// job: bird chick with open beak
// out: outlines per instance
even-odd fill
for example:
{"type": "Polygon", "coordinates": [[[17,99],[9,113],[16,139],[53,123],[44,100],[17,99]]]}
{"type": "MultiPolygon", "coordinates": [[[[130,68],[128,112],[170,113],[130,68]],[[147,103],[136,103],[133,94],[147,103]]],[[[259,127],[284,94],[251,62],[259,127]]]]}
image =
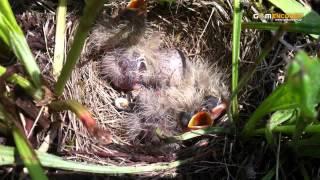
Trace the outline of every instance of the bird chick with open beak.
{"type": "MultiPolygon", "coordinates": [[[[144,13],[136,10],[145,4],[137,4],[134,0],[129,3],[129,6],[114,19],[125,19],[127,24],[115,23],[116,31],[109,27],[99,26],[93,31],[89,40],[89,44],[93,50],[102,49],[103,51],[101,61],[101,73],[102,77],[112,84],[115,89],[129,93],[135,92],[132,104],[125,121],[128,136],[133,142],[157,144],[160,140],[156,138],[155,130],[159,129],[169,135],[176,135],[185,131],[205,128],[213,125],[216,120],[224,114],[227,106],[228,89],[225,85],[222,72],[217,67],[208,63],[189,61],[180,50],[169,48],[160,47],[162,42],[160,36],[157,37],[147,38],[144,33],[149,30],[145,25],[144,13]]],[[[140,3],[143,1],[135,0],[140,3]]]]}

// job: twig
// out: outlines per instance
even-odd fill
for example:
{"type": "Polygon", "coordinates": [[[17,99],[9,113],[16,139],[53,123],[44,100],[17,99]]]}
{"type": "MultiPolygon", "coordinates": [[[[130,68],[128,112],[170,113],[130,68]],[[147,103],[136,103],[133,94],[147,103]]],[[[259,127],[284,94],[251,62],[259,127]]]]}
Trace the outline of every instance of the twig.
{"type": "Polygon", "coordinates": [[[35,120],[31,129],[30,130],[28,135],[27,138],[31,138],[30,137],[36,125],[40,118],[43,111],[45,107],[43,106],[42,106],[38,114],[38,115],[35,120]]]}

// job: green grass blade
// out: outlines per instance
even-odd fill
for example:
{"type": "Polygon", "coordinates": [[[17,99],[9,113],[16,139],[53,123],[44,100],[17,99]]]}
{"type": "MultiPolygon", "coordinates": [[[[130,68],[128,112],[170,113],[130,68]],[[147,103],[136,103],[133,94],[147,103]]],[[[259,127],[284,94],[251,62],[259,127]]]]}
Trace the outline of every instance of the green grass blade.
{"type": "MultiPolygon", "coordinates": [[[[21,159],[23,163],[26,167],[32,179],[37,180],[46,180],[47,178],[44,173],[44,171],[41,166],[40,162],[37,157],[35,153],[24,134],[23,133],[22,128],[18,128],[20,127],[15,123],[17,121],[10,114],[6,113],[6,111],[3,105],[1,103],[0,105],[0,118],[3,122],[7,122],[7,123],[11,129],[17,150],[21,159]]],[[[1,153],[1,157],[0,159],[2,159],[2,155],[1,153]]]]}
{"type": "Polygon", "coordinates": [[[296,94],[299,107],[301,111],[301,117],[297,119],[296,124],[296,131],[294,135],[294,140],[298,139],[302,133],[304,128],[309,124],[315,121],[317,116],[317,112],[316,108],[315,108],[320,101],[320,78],[319,80],[320,74],[320,61],[317,59],[312,59],[305,53],[301,51],[296,56],[294,60],[290,65],[288,69],[288,84],[291,88],[292,92],[296,94]]]}
{"type": "MultiPolygon", "coordinates": [[[[240,0],[234,0],[233,22],[232,42],[232,93],[233,91],[234,93],[238,86],[239,66],[240,46],[241,26],[242,15],[242,11],[240,7],[240,0]]],[[[231,100],[231,106],[232,116],[236,118],[237,120],[238,112],[238,98],[236,94],[231,100]]]]}
{"type": "MultiPolygon", "coordinates": [[[[272,49],[277,42],[278,42],[279,38],[283,35],[284,31],[280,28],[272,38],[266,45],[262,52],[258,57],[256,61],[248,70],[241,79],[238,86],[237,86],[236,90],[233,91],[231,97],[232,100],[239,90],[245,86],[250,79],[254,73],[257,67],[265,58],[272,49]]],[[[229,105],[229,109],[228,113],[230,113],[230,107],[229,105]]],[[[232,115],[229,115],[230,118],[232,118],[232,115]]]]}
{"type": "Polygon", "coordinates": [[[276,0],[269,0],[269,2],[270,2],[279,8],[286,13],[301,13],[306,14],[310,12],[311,10],[310,8],[309,10],[306,8],[301,4],[295,0],[280,0],[282,1],[276,0]]]}
{"type": "MultiPolygon", "coordinates": [[[[300,23],[309,24],[320,25],[320,17],[318,13],[314,11],[309,7],[305,6],[297,1],[295,0],[269,0],[269,2],[270,2],[279,8],[284,12],[287,14],[295,14],[299,13],[303,14],[304,17],[302,19],[300,23]]],[[[317,38],[320,36],[315,35],[311,35],[315,38],[317,38]]]]}
{"type": "Polygon", "coordinates": [[[76,114],[76,115],[79,119],[84,125],[90,134],[96,137],[97,140],[104,144],[110,144],[112,141],[111,135],[109,131],[99,127],[96,121],[88,110],[88,109],[78,102],[74,100],[63,100],[59,101],[54,101],[49,104],[49,106],[50,110],[55,111],[60,111],[69,110],[76,114]]]}
{"type": "Polygon", "coordinates": [[[285,109],[297,108],[298,106],[295,95],[291,92],[291,90],[286,84],[279,86],[273,93],[262,102],[256,110],[250,117],[245,126],[242,133],[244,137],[247,137],[251,135],[255,129],[256,125],[262,117],[268,113],[278,110],[285,109]]]}
{"type": "Polygon", "coordinates": [[[49,104],[49,106],[50,110],[58,112],[60,111],[69,110],[76,114],[77,117],[83,122],[87,129],[91,129],[96,127],[96,121],[92,116],[88,109],[78,102],[74,100],[62,100],[60,101],[54,101],[49,104]]]}
{"type": "Polygon", "coordinates": [[[45,176],[44,171],[42,167],[35,153],[32,149],[30,145],[24,135],[21,131],[21,130],[15,127],[12,131],[16,147],[22,160],[24,164],[27,168],[29,172],[32,179],[37,180],[44,180],[49,179],[45,176]]]}
{"type": "Polygon", "coordinates": [[[287,110],[281,110],[274,112],[268,121],[266,128],[266,133],[265,131],[266,138],[269,144],[274,144],[274,140],[272,131],[273,131],[274,128],[290,120],[290,119],[294,119],[297,118],[296,115],[296,110],[294,109],[291,109],[287,110]]]}
{"type": "Polygon", "coordinates": [[[287,76],[286,82],[278,87],[273,93],[266,98],[252,115],[246,124],[243,130],[243,136],[249,136],[254,130],[258,121],[266,114],[277,110],[295,108],[299,108],[301,111],[301,117],[297,117],[296,126],[295,137],[299,137],[307,125],[315,120],[317,113],[315,107],[320,101],[320,70],[320,61],[316,59],[311,59],[307,54],[303,52],[299,52],[295,57],[295,58],[289,66],[287,76]]]}
{"type": "Polygon", "coordinates": [[[15,19],[15,18],[12,11],[9,3],[8,0],[2,0],[0,3],[0,12],[6,15],[6,17],[9,21],[10,23],[14,24],[16,22],[15,19]]]}
{"type": "Polygon", "coordinates": [[[65,47],[65,38],[66,22],[67,2],[66,0],[59,0],[59,4],[57,10],[57,15],[56,17],[57,21],[55,39],[54,59],[53,64],[53,74],[56,79],[59,76],[63,66],[64,61],[65,47]]]}
{"type": "MultiPolygon", "coordinates": [[[[289,135],[293,135],[294,134],[296,130],[296,126],[294,125],[280,125],[282,126],[277,126],[272,129],[272,132],[275,133],[280,133],[289,135]]],[[[315,134],[320,133],[320,125],[307,125],[303,132],[307,134],[315,134]]],[[[266,131],[265,128],[259,128],[261,129],[254,130],[254,135],[263,135],[265,132],[266,131]]]]}
{"type": "MultiPolygon", "coordinates": [[[[181,160],[175,161],[168,163],[156,163],[147,165],[143,165],[127,166],[99,165],[84,163],[65,160],[63,158],[53,155],[47,153],[37,152],[37,155],[42,165],[45,167],[67,170],[78,172],[90,173],[105,174],[132,174],[150,172],[160,171],[173,169],[190,162],[194,159],[192,158],[181,160]]],[[[0,153],[2,158],[0,158],[0,166],[9,165],[14,165],[18,163],[14,159],[14,148],[0,145],[0,153]]]]}
{"type": "Polygon", "coordinates": [[[230,134],[231,132],[231,130],[227,128],[219,127],[210,127],[210,128],[195,130],[188,132],[184,133],[180,135],[173,136],[167,137],[164,132],[163,132],[159,129],[156,130],[156,133],[159,137],[160,138],[167,143],[172,143],[182,141],[184,141],[201,136],[211,134],[230,134]]]}
{"type": "Polygon", "coordinates": [[[5,19],[1,17],[3,16],[0,12],[0,36],[1,40],[8,46],[9,46],[9,36],[7,36],[8,33],[6,29],[2,28],[1,27],[4,26],[5,26],[5,21],[4,23],[5,19]]]}
{"type": "Polygon", "coordinates": [[[315,24],[297,23],[284,23],[274,22],[266,23],[254,22],[251,22],[247,23],[243,23],[242,26],[243,29],[255,29],[266,30],[270,30],[272,31],[277,30],[281,27],[284,31],[291,32],[296,32],[310,34],[320,34],[320,24],[315,24]]]}
{"type": "Polygon", "coordinates": [[[100,10],[103,6],[104,1],[102,0],[89,0],[91,1],[87,1],[86,7],[85,7],[83,15],[80,20],[79,26],[78,27],[70,50],[67,56],[66,62],[63,67],[62,70],[55,87],[55,94],[59,96],[62,95],[65,86],[67,81],[70,77],[73,69],[80,55],[84,45],[85,40],[87,36],[91,26],[93,23],[100,10]]]}
{"type": "Polygon", "coordinates": [[[37,64],[36,64],[35,60],[27,43],[23,33],[21,29],[18,25],[15,19],[9,3],[8,4],[8,0],[1,0],[0,3],[0,38],[6,43],[8,47],[10,47],[16,56],[21,62],[24,66],[32,81],[36,88],[40,89],[41,85],[40,70],[37,64]]]}
{"type": "Polygon", "coordinates": [[[320,103],[320,70],[319,72],[320,66],[320,60],[315,58],[310,58],[305,52],[301,51],[295,56],[294,60],[291,64],[288,69],[288,80],[293,91],[300,95],[299,102],[301,110],[302,116],[309,119],[315,119],[317,115],[316,109],[315,108],[318,103],[320,103]]]}
{"type": "MultiPolygon", "coordinates": [[[[6,79],[9,81],[9,82],[19,86],[28,94],[36,100],[38,100],[42,99],[42,92],[35,88],[28,80],[21,76],[15,73],[11,75],[6,79]]],[[[7,69],[5,67],[1,66],[0,67],[0,76],[4,75],[6,73],[7,69]]]]}

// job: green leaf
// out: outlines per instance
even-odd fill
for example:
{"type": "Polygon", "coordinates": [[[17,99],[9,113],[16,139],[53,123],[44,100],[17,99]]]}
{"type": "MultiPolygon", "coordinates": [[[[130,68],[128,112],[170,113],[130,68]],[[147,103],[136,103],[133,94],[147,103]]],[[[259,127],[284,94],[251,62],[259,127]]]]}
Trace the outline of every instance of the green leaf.
{"type": "Polygon", "coordinates": [[[11,24],[14,24],[16,22],[9,3],[7,0],[4,0],[0,2],[0,12],[6,15],[6,17],[11,24]]]}
{"type": "Polygon", "coordinates": [[[262,117],[268,113],[278,110],[297,108],[301,109],[301,116],[296,123],[296,137],[300,135],[305,127],[313,121],[317,115],[315,107],[320,101],[319,95],[320,93],[320,70],[320,62],[316,59],[312,59],[305,53],[299,51],[292,63],[289,65],[287,77],[288,77],[285,83],[281,85],[270,95],[266,98],[251,116],[245,126],[243,131],[243,135],[246,136],[252,135],[257,123],[262,117]]]}
{"type": "Polygon", "coordinates": [[[273,129],[287,121],[288,121],[291,119],[296,119],[296,110],[294,109],[290,109],[288,110],[281,110],[277,111],[274,113],[273,114],[269,120],[266,127],[266,138],[269,143],[270,144],[274,144],[273,132],[273,129]]]}
{"type": "Polygon", "coordinates": [[[40,71],[40,70],[35,60],[27,43],[23,33],[21,29],[18,25],[15,19],[9,3],[8,4],[8,0],[1,0],[0,3],[0,37],[7,46],[10,47],[18,59],[25,66],[26,70],[30,77],[34,86],[39,89],[41,88],[40,71]]]}
{"type": "Polygon", "coordinates": [[[320,70],[319,72],[320,66],[320,61],[316,59],[310,58],[306,53],[301,51],[296,56],[294,60],[289,67],[288,72],[288,83],[296,94],[298,94],[301,111],[303,117],[310,119],[315,119],[316,115],[317,115],[315,107],[320,101],[319,95],[320,93],[320,70]]]}
{"type": "Polygon", "coordinates": [[[279,171],[279,167],[280,167],[284,164],[286,160],[280,159],[277,165],[276,165],[269,170],[267,174],[262,177],[261,180],[271,180],[276,179],[278,178],[274,176],[277,176],[277,171],[279,171]]]}
{"type": "Polygon", "coordinates": [[[294,60],[290,65],[288,71],[288,84],[293,93],[297,94],[297,102],[299,103],[299,107],[301,111],[301,116],[296,123],[296,131],[294,135],[294,139],[298,138],[302,133],[305,127],[316,119],[317,113],[315,107],[320,101],[319,95],[320,93],[320,70],[319,72],[320,66],[320,62],[316,59],[311,59],[306,53],[302,52],[298,52],[294,60]]]}
{"type": "Polygon", "coordinates": [[[256,125],[261,118],[268,113],[278,110],[290,109],[298,107],[296,95],[293,93],[287,84],[283,84],[278,87],[271,95],[264,100],[252,115],[251,115],[244,128],[243,133],[244,136],[248,136],[252,133],[256,126],[256,125]]]}
{"type": "MultiPolygon", "coordinates": [[[[319,14],[311,9],[310,7],[306,6],[303,5],[295,0],[269,0],[270,2],[279,8],[284,12],[287,14],[292,13],[300,13],[304,15],[304,16],[301,22],[299,23],[310,24],[315,24],[320,25],[320,18],[319,14]]],[[[316,35],[311,35],[315,38],[317,38],[320,36],[316,35]]]]}
{"type": "Polygon", "coordinates": [[[12,131],[16,147],[19,153],[20,157],[24,163],[28,170],[32,179],[37,180],[44,180],[48,179],[45,175],[40,163],[35,153],[32,149],[30,145],[27,141],[28,141],[25,137],[21,130],[15,127],[14,127],[12,131]]]}
{"type": "Polygon", "coordinates": [[[297,23],[289,23],[271,22],[266,23],[262,22],[251,22],[247,23],[243,23],[242,25],[243,29],[254,29],[267,30],[274,31],[280,29],[278,28],[282,28],[284,31],[291,32],[297,32],[311,34],[320,34],[320,24],[315,24],[297,23]]]}
{"type": "Polygon", "coordinates": [[[301,14],[305,15],[311,12],[312,11],[311,8],[308,8],[304,6],[295,0],[280,0],[282,1],[276,0],[269,0],[269,2],[270,2],[282,10],[283,12],[288,13],[303,13],[301,14]]]}

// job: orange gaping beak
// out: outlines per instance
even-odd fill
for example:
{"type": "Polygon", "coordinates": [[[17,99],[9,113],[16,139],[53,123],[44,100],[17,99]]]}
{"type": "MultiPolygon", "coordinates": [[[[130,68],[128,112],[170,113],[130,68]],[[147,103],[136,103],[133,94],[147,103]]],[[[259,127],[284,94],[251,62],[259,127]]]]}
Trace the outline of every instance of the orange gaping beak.
{"type": "Polygon", "coordinates": [[[141,10],[141,11],[146,9],[146,5],[145,0],[132,0],[128,3],[127,7],[128,9],[137,10],[141,10]]]}
{"type": "Polygon", "coordinates": [[[227,105],[226,103],[222,103],[217,106],[211,109],[210,112],[201,111],[195,114],[191,119],[188,124],[188,129],[193,130],[201,129],[209,127],[213,125],[214,121],[215,120],[219,117],[226,111],[227,105]]]}
{"type": "Polygon", "coordinates": [[[191,130],[194,130],[201,129],[209,127],[213,125],[213,120],[210,115],[209,113],[202,111],[200,112],[199,112],[192,117],[188,124],[188,128],[191,130]]]}

